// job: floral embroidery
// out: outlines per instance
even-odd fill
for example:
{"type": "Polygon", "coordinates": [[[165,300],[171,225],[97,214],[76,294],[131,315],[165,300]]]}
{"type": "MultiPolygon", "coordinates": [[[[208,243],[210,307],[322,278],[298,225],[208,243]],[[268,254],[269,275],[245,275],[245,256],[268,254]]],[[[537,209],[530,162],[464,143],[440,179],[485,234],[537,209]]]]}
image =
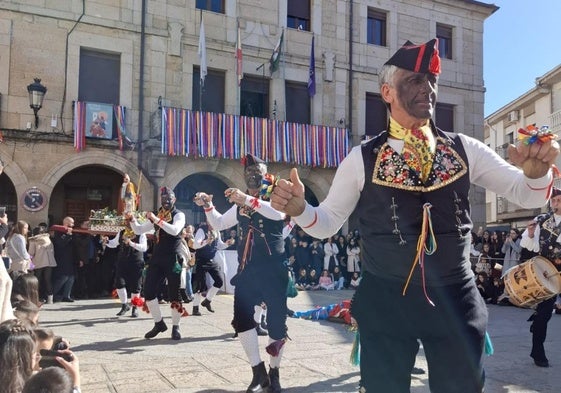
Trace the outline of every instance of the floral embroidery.
{"type": "Polygon", "coordinates": [[[467,173],[467,166],[458,153],[445,143],[441,138],[437,138],[437,145],[431,171],[428,178],[424,184],[420,176],[421,170],[421,160],[413,160],[409,150],[401,154],[392,149],[390,145],[386,143],[380,148],[375,165],[372,180],[373,183],[391,187],[420,191],[428,191],[442,187],[456,180],[460,177],[467,173]]]}

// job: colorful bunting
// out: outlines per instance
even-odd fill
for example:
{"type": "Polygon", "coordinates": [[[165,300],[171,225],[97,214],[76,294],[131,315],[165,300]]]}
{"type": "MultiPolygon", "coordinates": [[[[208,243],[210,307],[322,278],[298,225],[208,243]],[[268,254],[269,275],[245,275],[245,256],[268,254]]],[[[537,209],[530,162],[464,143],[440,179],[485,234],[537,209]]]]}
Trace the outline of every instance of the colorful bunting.
{"type": "Polygon", "coordinates": [[[196,158],[217,158],[237,160],[248,153],[261,157],[267,161],[317,167],[337,167],[349,151],[348,129],[313,125],[293,123],[276,120],[219,113],[201,112],[178,108],[162,107],[162,154],[173,156],[190,156],[196,158]]]}

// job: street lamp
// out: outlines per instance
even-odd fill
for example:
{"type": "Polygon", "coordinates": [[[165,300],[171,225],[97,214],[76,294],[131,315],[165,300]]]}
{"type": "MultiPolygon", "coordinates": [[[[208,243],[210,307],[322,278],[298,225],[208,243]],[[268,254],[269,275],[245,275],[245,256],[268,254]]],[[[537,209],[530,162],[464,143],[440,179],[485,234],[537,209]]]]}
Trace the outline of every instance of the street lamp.
{"type": "Polygon", "coordinates": [[[27,90],[29,95],[30,108],[32,108],[34,112],[35,120],[35,130],[38,126],[38,117],[37,112],[41,109],[44,96],[46,94],[47,88],[40,83],[42,79],[34,78],[34,83],[27,86],[27,90]]]}

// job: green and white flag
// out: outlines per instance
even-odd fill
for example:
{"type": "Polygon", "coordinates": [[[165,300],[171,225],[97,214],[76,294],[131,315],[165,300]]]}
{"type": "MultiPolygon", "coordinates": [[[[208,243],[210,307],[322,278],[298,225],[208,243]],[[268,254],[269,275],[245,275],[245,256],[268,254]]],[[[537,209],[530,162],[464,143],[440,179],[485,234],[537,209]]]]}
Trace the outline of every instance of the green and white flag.
{"type": "Polygon", "coordinates": [[[274,49],[270,59],[270,72],[271,74],[276,71],[279,67],[280,60],[282,49],[284,34],[284,30],[283,30],[280,37],[278,42],[274,49]]]}

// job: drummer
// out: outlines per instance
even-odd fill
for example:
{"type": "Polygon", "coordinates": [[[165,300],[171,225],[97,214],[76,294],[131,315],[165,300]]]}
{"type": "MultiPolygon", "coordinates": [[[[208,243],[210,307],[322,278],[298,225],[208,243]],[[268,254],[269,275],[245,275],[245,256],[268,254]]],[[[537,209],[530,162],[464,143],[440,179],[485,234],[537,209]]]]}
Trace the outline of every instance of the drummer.
{"type": "MultiPolygon", "coordinates": [[[[561,271],[561,240],[559,236],[561,233],[561,189],[553,187],[550,202],[550,213],[544,214],[538,216],[528,223],[527,229],[523,232],[521,242],[522,251],[521,256],[521,261],[540,255],[546,258],[554,264],[558,271],[561,271]]],[[[552,314],[557,296],[555,296],[539,303],[535,311],[528,320],[533,322],[530,328],[532,335],[532,349],[530,355],[533,359],[536,366],[541,367],[549,367],[549,362],[545,354],[544,343],[547,332],[547,326],[552,314]]]]}

